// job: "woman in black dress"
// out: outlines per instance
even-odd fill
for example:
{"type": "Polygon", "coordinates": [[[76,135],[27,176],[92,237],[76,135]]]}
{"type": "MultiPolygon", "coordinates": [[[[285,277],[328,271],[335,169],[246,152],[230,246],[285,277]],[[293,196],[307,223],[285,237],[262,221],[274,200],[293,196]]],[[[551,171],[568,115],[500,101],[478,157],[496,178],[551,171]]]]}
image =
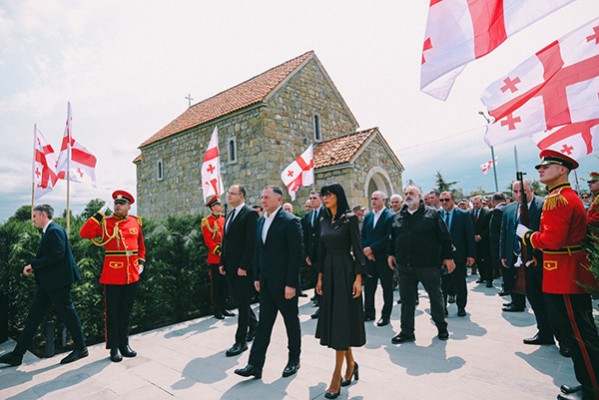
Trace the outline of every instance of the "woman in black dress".
{"type": "Polygon", "coordinates": [[[320,262],[316,292],[322,296],[320,303],[320,312],[315,336],[320,339],[320,344],[336,349],[336,361],[330,385],[325,394],[326,398],[333,399],[339,396],[341,386],[351,385],[352,378],[358,380],[358,365],[354,360],[351,347],[363,346],[366,341],[363,317],[362,282],[361,272],[364,264],[364,256],[361,247],[357,216],[351,212],[342,186],[337,183],[324,185],[320,192],[327,210],[321,220],[320,262]],[[344,359],[347,364],[343,380],[341,375],[344,359]]]}

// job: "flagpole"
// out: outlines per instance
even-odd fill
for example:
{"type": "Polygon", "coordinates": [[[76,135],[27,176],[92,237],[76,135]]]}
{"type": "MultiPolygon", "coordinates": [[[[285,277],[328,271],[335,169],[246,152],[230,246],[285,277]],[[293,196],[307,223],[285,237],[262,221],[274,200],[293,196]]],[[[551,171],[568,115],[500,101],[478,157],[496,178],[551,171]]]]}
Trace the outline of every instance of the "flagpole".
{"type": "MultiPolygon", "coordinates": [[[[495,157],[494,152],[494,146],[490,145],[491,151],[492,158],[491,156],[492,161],[494,178],[495,188],[495,192],[499,192],[498,185],[495,157]]],[[[487,123],[485,133],[485,137],[487,133],[489,128],[489,124],[491,123],[490,119],[485,115],[483,111],[479,111],[478,113],[485,118],[485,119],[487,123]]]]}
{"type": "Polygon", "coordinates": [[[34,197],[35,195],[35,166],[36,144],[36,130],[37,132],[36,124],[34,124],[33,146],[33,152],[32,171],[32,175],[31,196],[31,219],[33,220],[34,197]]]}
{"type": "Polygon", "coordinates": [[[68,132],[67,137],[67,168],[66,172],[67,186],[67,191],[66,214],[66,229],[67,233],[70,233],[70,171],[71,149],[71,112],[70,102],[68,102],[67,123],[67,128],[68,132]]]}
{"type": "Polygon", "coordinates": [[[581,194],[579,186],[579,182],[577,174],[577,172],[578,171],[574,170],[575,179],[576,185],[575,184],[576,188],[576,192],[580,195],[581,194]]]}

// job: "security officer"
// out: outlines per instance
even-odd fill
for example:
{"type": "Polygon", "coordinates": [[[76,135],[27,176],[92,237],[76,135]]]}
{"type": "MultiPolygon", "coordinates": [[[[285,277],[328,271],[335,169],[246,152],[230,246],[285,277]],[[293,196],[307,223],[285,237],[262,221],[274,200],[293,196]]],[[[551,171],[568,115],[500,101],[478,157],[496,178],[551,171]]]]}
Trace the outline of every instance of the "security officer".
{"type": "Polygon", "coordinates": [[[222,205],[218,196],[212,196],[205,205],[211,210],[211,214],[201,220],[201,224],[203,240],[208,250],[207,262],[209,267],[211,286],[211,298],[213,305],[215,319],[222,319],[226,316],[234,316],[234,314],[225,309],[227,292],[226,287],[226,277],[219,273],[221,246],[224,233],[224,217],[222,214],[222,205]]]}
{"type": "Polygon", "coordinates": [[[559,329],[570,348],[576,377],[582,386],[573,387],[562,385],[558,399],[599,399],[599,338],[592,314],[592,304],[588,288],[597,287],[597,283],[588,268],[588,258],[581,244],[586,237],[586,213],[581,200],[571,187],[568,178],[569,171],[578,168],[578,163],[566,155],[550,150],[543,150],[540,155],[542,161],[535,167],[539,171],[540,181],[549,187],[549,194],[544,202],[539,231],[533,232],[523,225],[518,226],[517,233],[528,245],[543,251],[543,288],[549,308],[559,325],[559,329]]]}
{"type": "Polygon", "coordinates": [[[108,205],[104,205],[100,211],[86,221],[80,231],[81,238],[91,239],[93,244],[105,247],[105,256],[100,279],[100,283],[105,285],[105,326],[106,348],[110,349],[110,359],[114,362],[121,362],[123,357],[134,357],[138,354],[129,347],[128,333],[130,317],[136,292],[139,285],[140,274],[143,270],[146,252],[142,230],[142,223],[141,218],[129,214],[130,207],[134,202],[134,197],[129,193],[123,190],[117,190],[112,195],[114,202],[114,213],[110,216],[105,216],[108,205]]]}

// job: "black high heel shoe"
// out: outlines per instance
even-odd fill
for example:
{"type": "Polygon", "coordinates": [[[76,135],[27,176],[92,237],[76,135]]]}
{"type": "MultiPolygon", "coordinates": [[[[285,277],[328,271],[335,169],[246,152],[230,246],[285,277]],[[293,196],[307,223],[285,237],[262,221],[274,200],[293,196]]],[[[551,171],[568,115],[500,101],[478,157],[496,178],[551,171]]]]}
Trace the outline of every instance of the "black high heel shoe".
{"type": "Polygon", "coordinates": [[[351,383],[353,377],[353,380],[358,381],[359,379],[359,366],[357,362],[355,362],[354,365],[354,369],[352,373],[352,374],[348,380],[342,380],[341,385],[342,387],[349,386],[351,383]]]}
{"type": "MultiPolygon", "coordinates": [[[[339,390],[337,392],[333,392],[325,391],[325,393],[324,397],[328,399],[336,399],[340,394],[340,387],[339,390]]],[[[342,381],[343,381],[341,376],[340,379],[342,381]]]]}

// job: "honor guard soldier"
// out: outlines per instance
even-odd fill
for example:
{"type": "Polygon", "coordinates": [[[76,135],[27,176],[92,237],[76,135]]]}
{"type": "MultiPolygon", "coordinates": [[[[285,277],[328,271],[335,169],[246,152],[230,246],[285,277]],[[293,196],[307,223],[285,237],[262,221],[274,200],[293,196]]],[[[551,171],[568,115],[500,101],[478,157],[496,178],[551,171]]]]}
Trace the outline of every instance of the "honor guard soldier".
{"type": "Polygon", "coordinates": [[[226,287],[226,277],[220,274],[219,269],[221,259],[222,241],[224,234],[224,223],[225,219],[222,213],[222,205],[218,196],[212,196],[205,205],[212,211],[210,215],[202,219],[201,224],[203,240],[208,250],[207,261],[209,268],[211,287],[211,297],[215,319],[222,319],[226,316],[235,316],[226,309],[226,298],[227,294],[226,287]]]}
{"type": "Polygon", "coordinates": [[[587,182],[592,195],[594,198],[588,209],[587,214],[587,224],[590,226],[595,227],[595,229],[599,229],[599,172],[591,172],[589,178],[587,182]]]}
{"type": "Polygon", "coordinates": [[[599,399],[599,338],[592,314],[592,306],[589,288],[595,288],[597,283],[589,270],[587,256],[582,244],[587,232],[585,208],[577,193],[572,189],[568,180],[569,171],[578,168],[578,163],[566,155],[550,150],[543,150],[540,155],[542,161],[535,167],[539,172],[540,181],[549,187],[549,192],[544,203],[538,232],[533,232],[523,225],[518,226],[517,233],[528,245],[543,251],[543,292],[558,324],[560,332],[568,342],[571,352],[576,377],[581,386],[562,385],[558,399],[599,399]]]}
{"type": "Polygon", "coordinates": [[[134,357],[138,354],[129,347],[128,332],[131,312],[140,277],[145,261],[145,255],[146,251],[142,231],[142,223],[141,218],[129,214],[130,207],[134,202],[134,198],[129,192],[118,190],[112,194],[114,201],[114,213],[110,216],[105,216],[108,205],[104,205],[100,211],[86,221],[79,232],[82,238],[91,239],[93,244],[105,247],[105,256],[100,279],[100,283],[105,285],[105,330],[106,348],[110,349],[110,359],[114,362],[120,362],[123,357],[134,357]]]}

